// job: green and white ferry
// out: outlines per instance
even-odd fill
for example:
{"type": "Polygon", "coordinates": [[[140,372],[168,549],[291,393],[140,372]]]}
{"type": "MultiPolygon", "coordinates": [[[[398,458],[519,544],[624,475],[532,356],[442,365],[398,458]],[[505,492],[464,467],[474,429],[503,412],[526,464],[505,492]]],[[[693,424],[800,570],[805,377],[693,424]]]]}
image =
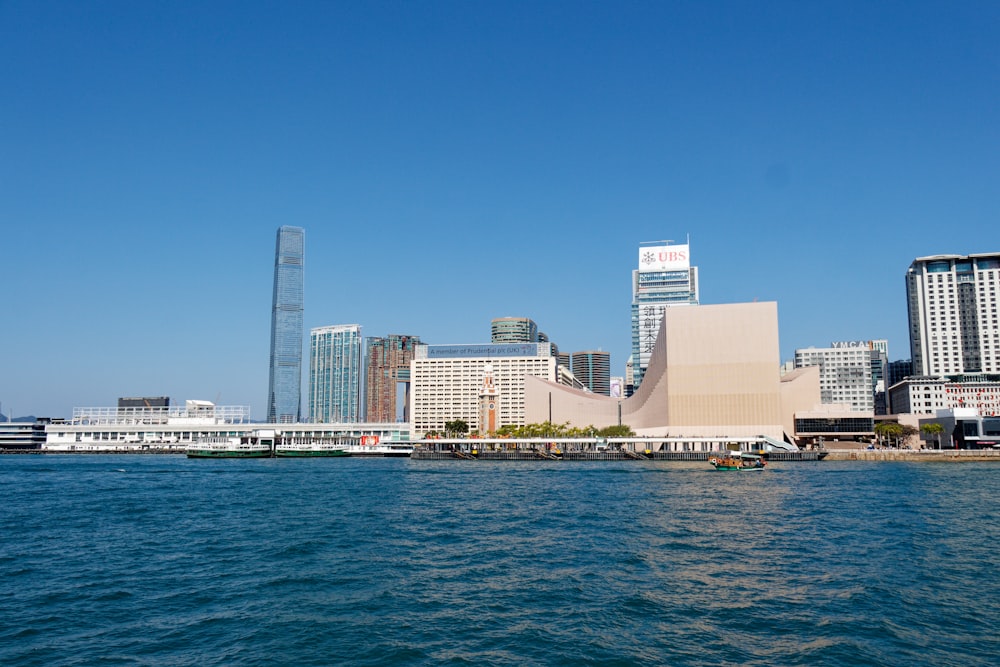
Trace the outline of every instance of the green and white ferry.
{"type": "Polygon", "coordinates": [[[270,458],[273,454],[273,438],[268,439],[252,436],[209,436],[198,440],[186,446],[185,451],[188,458],[270,458]]]}

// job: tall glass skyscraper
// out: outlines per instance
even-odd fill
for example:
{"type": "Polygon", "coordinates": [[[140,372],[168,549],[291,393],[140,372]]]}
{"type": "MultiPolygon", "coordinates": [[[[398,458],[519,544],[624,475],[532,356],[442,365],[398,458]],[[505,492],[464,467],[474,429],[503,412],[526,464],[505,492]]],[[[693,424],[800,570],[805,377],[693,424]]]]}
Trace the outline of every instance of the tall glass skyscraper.
{"type": "Polygon", "coordinates": [[[361,327],[355,324],[320,327],[310,330],[310,361],[308,407],[309,421],[315,423],[351,423],[360,421],[362,346],[361,327]]]}
{"type": "Polygon", "coordinates": [[[283,226],[278,229],[276,243],[272,305],[268,413],[267,417],[268,423],[295,423],[301,421],[301,370],[303,335],[304,291],[304,229],[297,227],[283,226]]]}
{"type": "Polygon", "coordinates": [[[631,312],[633,378],[635,390],[640,386],[660,329],[660,323],[667,307],[682,305],[697,305],[699,301],[697,267],[690,266],[689,245],[673,245],[670,240],[640,243],[638,269],[633,271],[633,296],[631,312]]]}

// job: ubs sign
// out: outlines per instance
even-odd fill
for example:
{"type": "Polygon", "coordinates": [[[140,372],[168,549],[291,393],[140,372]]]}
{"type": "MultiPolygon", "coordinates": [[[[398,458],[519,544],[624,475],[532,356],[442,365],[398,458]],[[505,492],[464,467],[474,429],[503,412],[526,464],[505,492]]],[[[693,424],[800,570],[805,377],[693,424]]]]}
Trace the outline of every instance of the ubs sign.
{"type": "Polygon", "coordinates": [[[666,246],[643,247],[639,249],[639,261],[638,265],[640,271],[673,271],[688,270],[690,266],[689,245],[664,245],[666,246]]]}

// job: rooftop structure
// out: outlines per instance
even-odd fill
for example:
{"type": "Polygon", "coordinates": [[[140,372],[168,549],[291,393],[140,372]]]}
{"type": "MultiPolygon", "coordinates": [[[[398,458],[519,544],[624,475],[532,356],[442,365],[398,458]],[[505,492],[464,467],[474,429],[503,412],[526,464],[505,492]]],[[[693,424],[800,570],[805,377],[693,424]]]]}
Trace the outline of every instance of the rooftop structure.
{"type": "Polygon", "coordinates": [[[89,426],[132,426],[153,425],[242,424],[250,422],[250,406],[218,406],[211,402],[200,400],[186,400],[184,405],[166,406],[116,407],[75,407],[69,424],[89,426]]]}
{"type": "Polygon", "coordinates": [[[493,319],[491,323],[491,340],[493,344],[516,343],[525,343],[540,342],[537,324],[532,319],[524,317],[503,317],[493,319]]]}

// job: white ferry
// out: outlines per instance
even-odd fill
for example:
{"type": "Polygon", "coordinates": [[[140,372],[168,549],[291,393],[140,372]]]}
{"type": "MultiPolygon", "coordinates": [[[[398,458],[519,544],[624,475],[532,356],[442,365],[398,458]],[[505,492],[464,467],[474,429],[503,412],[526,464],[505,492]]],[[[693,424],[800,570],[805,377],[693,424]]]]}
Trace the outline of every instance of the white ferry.
{"type": "Polygon", "coordinates": [[[351,456],[388,457],[410,457],[414,449],[413,445],[408,443],[397,442],[395,443],[387,443],[372,445],[357,444],[346,446],[346,452],[351,456]]]}
{"type": "Polygon", "coordinates": [[[273,455],[272,448],[272,440],[267,440],[257,437],[233,437],[211,436],[199,440],[186,446],[185,451],[188,458],[269,458],[273,455]]]}
{"type": "Polygon", "coordinates": [[[276,457],[294,458],[313,457],[343,457],[350,456],[348,449],[349,445],[339,440],[307,437],[305,438],[298,437],[294,438],[279,439],[275,446],[274,453],[276,457]]]}
{"type": "Polygon", "coordinates": [[[413,445],[409,442],[385,442],[377,435],[361,435],[351,444],[346,447],[346,451],[352,456],[387,457],[410,457],[413,452],[413,445]]]}

